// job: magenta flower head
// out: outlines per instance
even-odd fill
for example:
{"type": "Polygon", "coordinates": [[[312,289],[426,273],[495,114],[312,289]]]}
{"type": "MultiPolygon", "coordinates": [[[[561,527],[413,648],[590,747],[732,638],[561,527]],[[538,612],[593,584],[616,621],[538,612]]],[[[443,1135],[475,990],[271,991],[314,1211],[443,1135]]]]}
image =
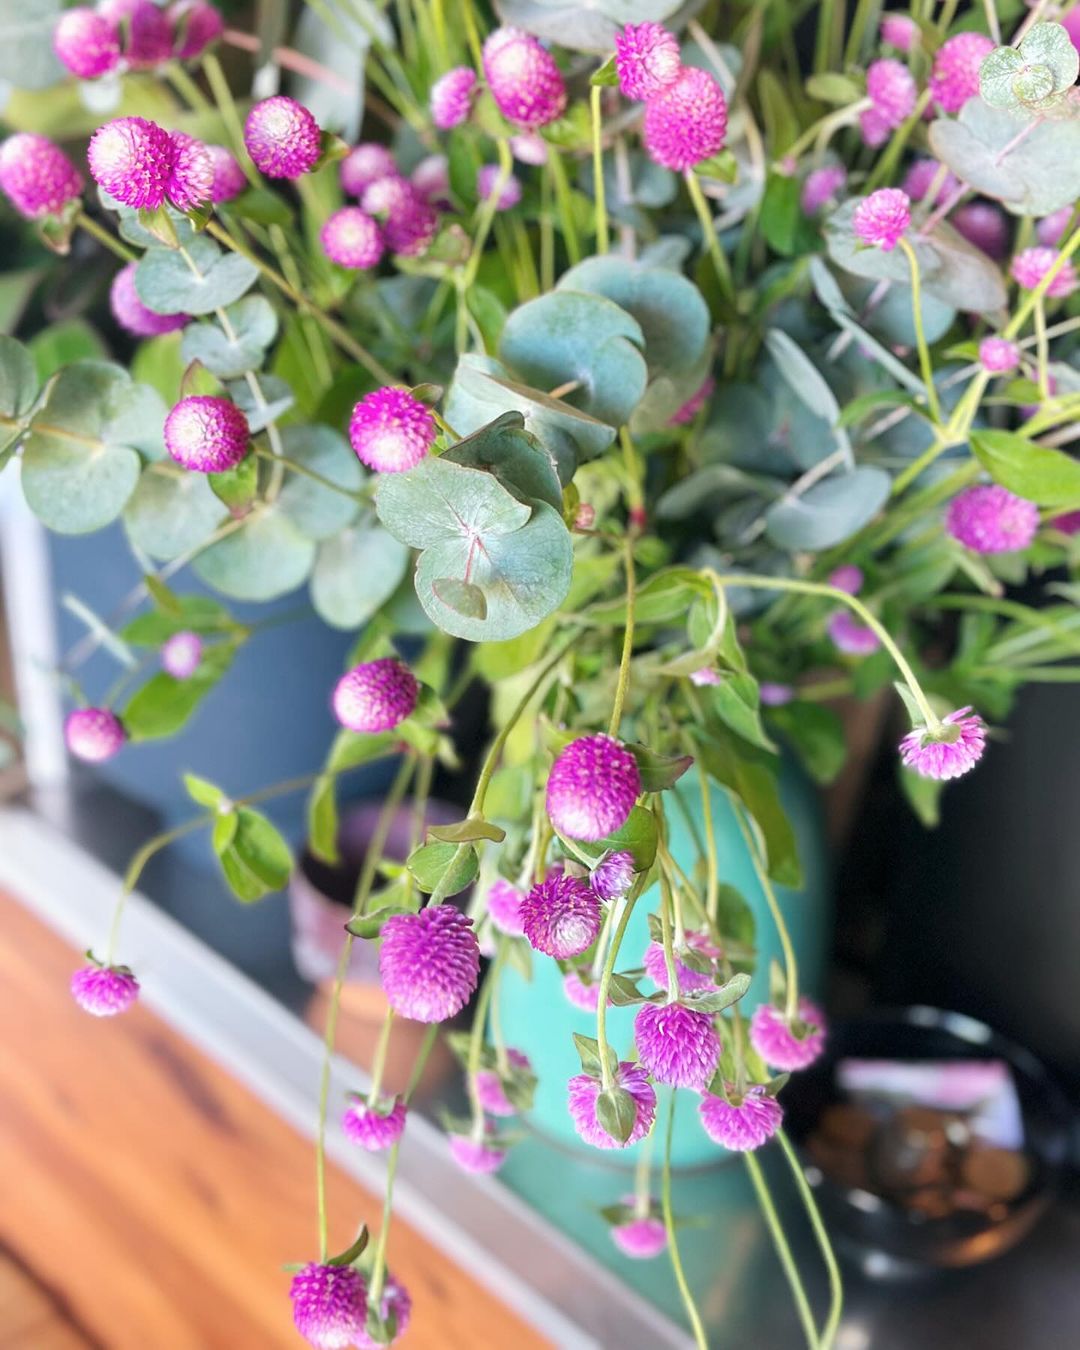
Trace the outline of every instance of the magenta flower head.
{"type": "Polygon", "coordinates": [[[828,578],[828,584],[835,588],[853,596],[858,595],[864,583],[864,575],[861,568],[854,564],[842,564],[831,573],[828,578]]]}
{"type": "Polygon", "coordinates": [[[1057,530],[1072,537],[1080,532],[1080,509],[1054,516],[1049,523],[1057,530]]]}
{"type": "Polygon", "coordinates": [[[411,1020],[428,1023],[440,1022],[460,1012],[475,989],[479,978],[479,949],[471,920],[449,903],[425,907],[416,914],[391,916],[383,926],[379,956],[380,976],[385,993],[394,1011],[411,1020]]]}
{"type": "Polygon", "coordinates": [[[761,705],[768,707],[775,707],[784,706],[792,702],[795,697],[795,689],[790,685],[776,682],[764,681],[759,686],[759,694],[761,705]]]}
{"type": "Polygon", "coordinates": [[[233,155],[223,146],[210,144],[206,147],[211,159],[213,170],[213,180],[211,190],[211,201],[216,204],[231,201],[245,191],[247,183],[243,170],[233,155]]]}
{"type": "Polygon", "coordinates": [[[645,1070],[639,1065],[628,1062],[620,1062],[613,1083],[628,1093],[633,1100],[636,1110],[634,1124],[626,1140],[620,1141],[611,1136],[599,1121],[597,1114],[597,1101],[602,1089],[601,1081],[586,1074],[580,1074],[571,1078],[568,1085],[569,1110],[577,1133],[587,1143],[602,1150],[628,1147],[646,1136],[652,1128],[656,1111],[656,1097],[645,1070]]]}
{"type": "Polygon", "coordinates": [[[1001,210],[987,202],[971,202],[960,207],[952,214],[950,221],[963,238],[998,262],[1004,258],[1009,246],[1009,226],[1004,214],[1001,210]]]}
{"type": "Polygon", "coordinates": [[[605,734],[593,734],[571,741],[557,756],[550,772],[546,792],[546,808],[551,821],[560,833],[574,840],[598,841],[618,830],[626,821],[641,790],[640,772],[633,754],[617,740],[605,734]]]}
{"type": "Polygon", "coordinates": [[[884,188],[876,191],[861,200],[856,207],[852,219],[852,224],[855,235],[863,244],[880,247],[885,252],[893,250],[911,223],[910,198],[900,189],[884,188]]]}
{"type": "Polygon", "coordinates": [[[415,189],[428,201],[433,205],[440,208],[449,208],[449,197],[451,188],[449,174],[449,162],[447,156],[439,154],[427,156],[418,163],[411,172],[409,180],[415,189]]]}
{"type": "Polygon", "coordinates": [[[538,133],[525,131],[511,137],[508,143],[514,158],[525,165],[540,166],[546,163],[548,158],[548,151],[547,142],[538,133]]]}
{"type": "Polygon", "coordinates": [[[564,960],[585,952],[596,939],[601,925],[600,900],[586,882],[565,872],[551,871],[544,880],[535,884],[522,901],[521,912],[524,934],[534,949],[559,960],[564,960]]]}
{"type": "Polygon", "coordinates": [[[396,1097],[390,1102],[381,1100],[373,1104],[358,1096],[348,1104],[341,1121],[343,1132],[350,1141],[368,1152],[377,1152],[387,1150],[401,1138],[406,1124],[407,1108],[402,1098],[396,1097]]]}
{"type": "Polygon", "coordinates": [[[170,636],[163,645],[161,651],[161,660],[164,671],[179,681],[190,679],[197,671],[201,662],[203,650],[203,641],[197,633],[189,631],[181,631],[170,636]]]}
{"type": "Polygon", "coordinates": [[[172,136],[175,153],[167,189],[167,197],[179,210],[188,211],[212,200],[215,177],[214,161],[207,147],[201,142],[184,133],[174,132],[172,136]]]}
{"type": "MultiPolygon", "coordinates": [[[[680,993],[684,994],[707,990],[715,985],[714,972],[699,971],[681,961],[676,950],[675,955],[676,975],[680,993]]],[[[643,962],[646,973],[658,988],[668,989],[668,977],[664,949],[661,943],[651,942],[645,951],[643,962]]],[[[705,930],[688,930],[686,934],[686,947],[713,962],[721,957],[722,953],[705,930]]]]}
{"type": "Polygon", "coordinates": [[[18,133],[5,139],[0,147],[0,188],[20,214],[29,219],[39,219],[46,216],[60,214],[69,203],[81,195],[83,183],[82,176],[61,149],[46,137],[33,133],[18,133]]]}
{"type": "Polygon", "coordinates": [[[483,47],[483,67],[488,86],[499,110],[506,119],[520,127],[534,129],[561,118],[566,106],[567,96],[565,82],[554,59],[536,38],[518,29],[503,26],[490,34],[483,47]]]}
{"type": "Polygon", "coordinates": [[[119,28],[112,19],[87,7],[78,7],[66,11],[60,16],[53,33],[53,48],[59,60],[71,73],[84,80],[96,79],[113,71],[118,66],[121,54],[119,28]]]}
{"type": "Polygon", "coordinates": [[[699,1115],[706,1134],[715,1142],[730,1150],[743,1152],[757,1149],[774,1135],[782,1123],[783,1111],[778,1101],[759,1086],[750,1086],[740,1103],[734,1104],[719,1096],[708,1094],[703,1095],[699,1107],[699,1115]]]}
{"type": "Polygon", "coordinates": [[[137,1000],[140,990],[139,982],[128,967],[91,964],[78,970],[72,975],[70,985],[72,996],[82,1010],[96,1017],[110,1017],[127,1011],[137,1000]]]}
{"type": "Polygon", "coordinates": [[[1053,248],[1060,244],[1073,214],[1073,208],[1068,205],[1051,214],[1039,220],[1036,225],[1036,236],[1040,245],[1046,247],[1053,248]]]}
{"type": "Polygon", "coordinates": [[[595,1013],[599,1004],[599,984],[594,981],[586,984],[576,970],[571,970],[564,975],[563,984],[564,992],[569,1002],[583,1011],[595,1013]]]}
{"type": "Polygon", "coordinates": [[[706,377],[702,384],[688,400],[680,406],[668,420],[667,425],[672,426],[686,425],[693,421],[712,395],[715,389],[715,379],[711,375],[706,377]]]}
{"type": "Polygon", "coordinates": [[[148,69],[168,59],[172,53],[173,39],[172,26],[166,13],[150,0],[99,0],[97,12],[116,24],[121,30],[124,37],[123,55],[127,65],[134,69],[148,69]]]}
{"type": "Polygon", "coordinates": [[[519,889],[503,878],[497,878],[488,889],[487,898],[487,908],[492,924],[501,932],[509,936],[521,936],[524,932],[522,909],[524,895],[519,889]]]}
{"type": "Polygon", "coordinates": [[[375,142],[359,144],[350,151],[341,162],[339,172],[342,189],[348,195],[360,197],[368,186],[380,179],[400,176],[393,154],[386,146],[375,142]]]}
{"type": "Polygon", "coordinates": [[[782,1010],[771,1004],[759,1005],[751,1018],[750,1031],[751,1044],[767,1065],[780,1071],[793,1071],[806,1068],[820,1056],[824,1048],[826,1033],[826,1021],[821,1009],[806,997],[799,999],[797,1025],[789,1023],[782,1010]]]}
{"type": "Polygon", "coordinates": [[[438,130],[449,130],[466,121],[469,116],[477,82],[476,72],[470,67],[460,66],[452,69],[437,80],[430,90],[429,105],[433,123],[438,130]]]}
{"type": "Polygon", "coordinates": [[[626,850],[607,853],[592,872],[590,878],[591,889],[603,900],[612,901],[623,898],[629,890],[632,883],[635,869],[633,855],[626,850]]]}
{"type": "Polygon", "coordinates": [[[906,54],[918,40],[919,32],[917,24],[908,16],[897,14],[887,14],[882,17],[880,24],[880,33],[883,41],[906,54]]]}
{"type": "Polygon", "coordinates": [[[296,180],[314,168],[322,153],[320,128],[311,112],[295,100],[285,95],[275,95],[254,105],[247,117],[244,127],[244,141],[253,163],[267,178],[296,180]]]}
{"type": "MultiPolygon", "coordinates": [[[[1058,260],[1059,256],[1057,249],[1045,247],[1032,247],[1022,251],[1013,258],[1010,270],[1013,279],[1025,290],[1034,290],[1058,260]]],[[[1065,298],[1077,288],[1078,282],[1076,271],[1071,261],[1066,260],[1057,270],[1045,292],[1046,297],[1053,299],[1065,298]]]]}
{"type": "Polygon", "coordinates": [[[615,66],[621,91],[628,99],[647,100],[658,95],[678,78],[681,70],[681,57],[677,38],[660,23],[646,22],[639,24],[627,24],[615,35],[615,66]]]}
{"type": "Polygon", "coordinates": [[[181,61],[194,60],[220,38],[225,28],[224,19],[218,10],[203,0],[182,0],[171,7],[169,13],[174,25],[174,55],[181,61]]]}
{"type": "Polygon", "coordinates": [[[1002,337],[993,336],[984,339],[980,342],[978,350],[979,360],[984,371],[991,374],[998,374],[1010,372],[1019,366],[1021,354],[1019,346],[1015,342],[1002,337]]]}
{"type": "Polygon", "coordinates": [[[92,177],[115,200],[134,209],[157,209],[165,202],[172,176],[176,150],[171,134],[153,122],[140,117],[122,117],[108,122],[94,133],[88,146],[88,163],[92,177]]]}
{"type": "Polygon", "coordinates": [[[392,473],[410,470],[425,457],[436,437],[436,425],[430,410],[406,389],[388,386],[376,390],[362,398],[355,406],[350,420],[349,437],[353,450],[363,463],[377,472],[392,473]]]}
{"type": "Polygon", "coordinates": [[[367,1314],[367,1289],[363,1276],[352,1266],[337,1266],[310,1262],[294,1275],[290,1288],[294,1321],[298,1331],[317,1350],[345,1350],[355,1344],[364,1331],[367,1314]]]}
{"type": "Polygon", "coordinates": [[[380,220],[386,245],[391,251],[406,256],[416,256],[424,252],[438,228],[438,215],[424,194],[411,182],[398,176],[379,178],[365,188],[361,198],[361,205],[364,211],[380,220]]]}
{"type": "Polygon", "coordinates": [[[839,651],[851,656],[867,656],[878,650],[881,644],[878,636],[870,627],[859,622],[848,609],[840,609],[831,616],[826,626],[828,634],[839,651]]]}
{"type": "Polygon", "coordinates": [[[373,734],[392,730],[412,714],[419,698],[420,687],[411,669],[396,657],[385,657],[362,663],[347,672],[336,684],[332,698],[332,705],[335,716],[341,725],[354,732],[373,734]]]}
{"type": "Polygon", "coordinates": [[[660,1004],[644,1003],[635,1016],[634,1036],[641,1064],[657,1083],[703,1091],[714,1075],[720,1058],[721,1046],[710,1015],[674,1003],[660,1004]]]}
{"type": "Polygon", "coordinates": [[[897,129],[914,111],[917,94],[917,87],[914,77],[905,64],[893,58],[885,58],[873,61],[867,69],[866,90],[867,96],[871,101],[873,111],[889,131],[897,129]]]}
{"type": "Polygon", "coordinates": [[[162,315],[156,313],[143,304],[136,290],[135,279],[137,264],[133,262],[128,264],[117,273],[110,288],[110,308],[117,323],[128,332],[138,337],[152,337],[171,332],[184,327],[190,317],[185,314],[162,315]]]}
{"type": "Polygon", "coordinates": [[[376,221],[358,206],[346,206],[334,212],[325,222],[320,233],[320,240],[326,256],[337,265],[352,270],[367,270],[377,265],[382,256],[384,247],[381,229],[376,221]]]}
{"type": "Polygon", "coordinates": [[[965,774],[979,761],[985,750],[986,728],[981,718],[967,706],[945,716],[938,728],[917,727],[907,734],[900,743],[901,758],[904,765],[924,777],[940,780],[949,780],[965,774]]]}
{"type": "MultiPolygon", "coordinates": [[[[466,1172],[479,1175],[488,1175],[497,1172],[505,1161],[508,1150],[488,1137],[478,1138],[466,1134],[452,1133],[447,1137],[451,1155],[456,1163],[466,1172]]],[[[493,1131],[489,1124],[485,1129],[485,1136],[491,1136],[493,1131]]]]}
{"type": "Polygon", "coordinates": [[[643,127],[644,144],[649,156],[664,167],[681,172],[715,155],[723,148],[727,125],[727,104],[720,85],[708,72],[694,67],[683,68],[676,81],[647,103],[643,127]]]}
{"type": "Polygon", "coordinates": [[[956,496],[949,505],[945,522],[947,532],[960,543],[978,553],[1001,553],[1026,549],[1033,541],[1039,525],[1039,511],[1035,504],[1017,496],[998,484],[972,486],[956,496]]]}
{"type": "MultiPolygon", "coordinates": [[[[394,1344],[403,1335],[408,1326],[411,1315],[412,1305],[411,1298],[406,1289],[392,1275],[388,1275],[385,1282],[379,1309],[380,1318],[385,1324],[392,1316],[395,1324],[394,1344]]],[[[386,1342],[376,1342],[364,1329],[354,1342],[358,1350],[381,1350],[386,1342]]]]}
{"type": "MultiPolygon", "coordinates": [[[[478,1071],[475,1077],[475,1088],[478,1101],[482,1109],[494,1116],[505,1117],[516,1115],[518,1109],[508,1098],[498,1073],[489,1069],[483,1069],[478,1071]]],[[[514,1048],[507,1048],[507,1057],[510,1068],[525,1071],[531,1071],[531,1063],[527,1056],[514,1048]]]]}
{"type": "MultiPolygon", "coordinates": [[[[522,196],[522,187],[520,181],[511,173],[502,185],[495,208],[501,212],[514,208],[520,203],[522,196]]],[[[478,197],[482,202],[493,194],[501,174],[500,166],[494,164],[482,165],[478,171],[476,184],[478,197]]]]}
{"type": "Polygon", "coordinates": [[[834,200],[845,187],[847,179],[846,169],[840,165],[827,165],[808,174],[803,184],[800,199],[803,212],[808,215],[813,215],[834,200]]]}
{"type": "MultiPolygon", "coordinates": [[[[939,174],[942,167],[937,161],[929,158],[920,158],[913,163],[908,170],[903,183],[903,189],[912,200],[922,201],[926,198],[939,174]]],[[[934,205],[939,204],[954,193],[958,186],[958,181],[951,172],[946,172],[942,177],[934,198],[934,205]]]]}
{"type": "Polygon", "coordinates": [[[207,395],[196,395],[181,399],[168,414],[164,426],[164,437],[166,448],[173,459],[187,469],[207,473],[219,473],[233,468],[243,460],[248,451],[250,432],[246,416],[231,400],[207,395]]]}
{"type": "MultiPolygon", "coordinates": [[[[610,1232],[612,1239],[624,1255],[633,1259],[653,1259],[664,1251],[667,1244],[666,1228],[662,1220],[651,1213],[645,1216],[634,1217],[623,1223],[611,1225],[610,1232]]],[[[624,1202],[629,1208],[634,1205],[635,1197],[626,1197],[624,1202]]]]}
{"type": "Polygon", "coordinates": [[[968,100],[979,94],[979,70],[984,59],[994,48],[994,43],[988,36],[975,32],[962,32],[944,42],[936,54],[928,84],[931,94],[943,111],[950,114],[958,112],[968,100]]]}
{"type": "Polygon", "coordinates": [[[108,709],[91,707],[72,711],[66,719],[64,728],[65,742],[70,753],[80,760],[91,763],[99,763],[109,760],[119,752],[126,740],[126,733],[118,717],[108,709]]]}

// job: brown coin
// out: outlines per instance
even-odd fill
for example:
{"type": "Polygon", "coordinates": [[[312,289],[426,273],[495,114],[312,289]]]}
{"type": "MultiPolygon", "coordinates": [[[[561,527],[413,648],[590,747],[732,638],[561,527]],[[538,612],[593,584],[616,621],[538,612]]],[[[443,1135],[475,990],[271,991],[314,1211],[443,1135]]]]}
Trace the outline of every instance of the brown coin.
{"type": "Polygon", "coordinates": [[[1030,1166],[1026,1157],[1020,1152],[981,1145],[975,1145],[965,1153],[961,1166],[963,1179],[966,1186],[993,1200],[1011,1200],[1021,1194],[1027,1185],[1030,1174],[1030,1166]]]}

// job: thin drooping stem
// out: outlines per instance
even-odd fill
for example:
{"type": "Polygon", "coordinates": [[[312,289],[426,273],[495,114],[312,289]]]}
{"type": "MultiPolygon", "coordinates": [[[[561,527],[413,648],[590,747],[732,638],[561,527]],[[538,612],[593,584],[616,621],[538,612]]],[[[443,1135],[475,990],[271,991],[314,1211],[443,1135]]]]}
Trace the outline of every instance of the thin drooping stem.
{"type": "Polygon", "coordinates": [[[597,252],[601,254],[607,253],[609,248],[609,231],[606,201],[606,190],[603,173],[602,132],[602,88],[594,85],[590,91],[590,104],[592,123],[592,141],[594,196],[597,240],[597,252]]]}
{"type": "Polygon", "coordinates": [[[791,937],[777,896],[764,864],[756,835],[740,804],[733,802],[734,812],[753,864],[754,870],[765,896],[779,939],[785,963],[785,1015],[788,1022],[794,1022],[798,1013],[798,968],[791,937]]]}
{"type": "Polygon", "coordinates": [[[921,374],[926,392],[929,410],[935,426],[941,424],[941,409],[934,380],[933,369],[929,348],[926,338],[921,301],[921,283],[919,262],[914,249],[905,237],[898,241],[909,262],[913,320],[921,374]]]}
{"type": "Polygon", "coordinates": [[[377,1043],[371,1070],[371,1081],[367,1101],[374,1106],[379,1099],[391,1037],[394,1018],[394,1009],[388,1006],[377,1043]]]}
{"type": "Polygon", "coordinates": [[[613,707],[609,725],[609,735],[615,738],[618,734],[628,691],[634,640],[636,591],[635,582],[634,537],[632,532],[627,532],[624,543],[624,561],[626,585],[626,616],[622,651],[613,707]]]}
{"type": "Polygon", "coordinates": [[[137,255],[118,240],[84,211],[80,211],[76,217],[76,225],[82,229],[111,252],[118,258],[126,263],[137,261],[137,255]]]}
{"type": "Polygon", "coordinates": [[[673,1213],[671,1191],[671,1157],[677,1089],[672,1088],[670,1097],[662,1173],[661,1202],[669,1254],[673,1271],[698,1350],[708,1350],[708,1341],[702,1319],[688,1282],[679,1251],[673,1213]]]}
{"type": "Polygon", "coordinates": [[[747,1151],[742,1155],[778,1256],[790,1287],[808,1347],[812,1350],[821,1350],[811,1306],[796,1263],[762,1170],[753,1151],[747,1151]]]}
{"type": "Polygon", "coordinates": [[[1044,298],[1041,296],[1034,309],[1034,323],[1037,342],[1037,370],[1039,390],[1043,399],[1051,398],[1049,363],[1049,345],[1048,341],[1044,298]]]}
{"type": "Polygon", "coordinates": [[[582,253],[577,228],[573,214],[573,201],[568,176],[558,148],[550,145],[545,165],[551,173],[564,241],[569,260],[572,266],[581,261],[582,253]]]}
{"type": "Polygon", "coordinates": [[[717,233],[713,216],[696,175],[692,169],[685,171],[684,177],[691,200],[701,225],[707,249],[712,259],[721,291],[726,299],[731,300],[734,296],[734,286],[729,265],[717,233]]]}
{"type": "Polygon", "coordinates": [[[708,773],[702,761],[697,758],[697,769],[701,796],[703,825],[705,836],[705,857],[707,878],[705,908],[710,924],[715,926],[718,919],[719,885],[716,839],[711,804],[711,794],[708,773]]]}
{"type": "Polygon", "coordinates": [[[596,1022],[596,1037],[601,1068],[602,1085],[605,1090],[613,1084],[608,1062],[610,1056],[606,1034],[606,1017],[609,989],[617,957],[645,878],[642,874],[624,901],[624,907],[613,932],[606,955],[599,984],[596,1022]]]}
{"type": "Polygon", "coordinates": [[[843,1310],[843,1284],[837,1260],[814,1195],[793,1147],[784,1130],[780,1128],[776,1135],[794,1178],[816,1238],[828,1273],[830,1293],[830,1306],[828,1316],[820,1335],[820,1350],[831,1350],[838,1330],[843,1310]]]}

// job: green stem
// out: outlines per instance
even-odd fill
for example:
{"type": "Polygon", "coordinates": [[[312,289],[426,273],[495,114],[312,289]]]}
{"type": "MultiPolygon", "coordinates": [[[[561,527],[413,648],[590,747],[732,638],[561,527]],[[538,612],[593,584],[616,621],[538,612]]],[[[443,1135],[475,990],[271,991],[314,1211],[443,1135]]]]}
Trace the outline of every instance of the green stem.
{"type": "Polygon", "coordinates": [[[496,955],[485,976],[474,1008],[467,1060],[467,1087],[472,1107],[474,1129],[483,1132],[484,1112],[477,1094],[477,1076],[480,1069],[489,1011],[502,962],[504,947],[500,940],[496,955]]]}
{"type": "Polygon", "coordinates": [[[258,188],[260,180],[247,152],[241,120],[229,85],[217,56],[212,52],[205,55],[202,60],[202,67],[219,113],[224,124],[234,152],[242,169],[252,186],[258,188]]]}
{"type": "Polygon", "coordinates": [[[137,255],[114,237],[96,221],[81,210],[76,217],[75,224],[101,244],[118,258],[126,263],[137,261],[137,255]]]}
{"type": "Polygon", "coordinates": [[[569,181],[559,148],[549,144],[546,163],[553,181],[562,231],[569,261],[572,266],[581,261],[582,253],[576,225],[573,218],[573,203],[569,181]]]}
{"type": "Polygon", "coordinates": [[[697,177],[692,169],[688,169],[684,175],[689,194],[702,228],[707,248],[712,259],[721,291],[725,298],[731,302],[734,298],[734,287],[728,262],[716,231],[714,219],[697,177]]]}
{"type": "Polygon", "coordinates": [[[1034,308],[1034,324],[1037,341],[1037,368],[1039,389],[1044,400],[1051,397],[1048,363],[1049,359],[1049,351],[1044,298],[1040,297],[1034,308]]]}
{"type": "Polygon", "coordinates": [[[362,491],[357,492],[346,488],[305,465],[284,456],[280,456],[263,449],[256,448],[255,452],[258,457],[283,467],[290,472],[297,474],[317,483],[323,487],[355,502],[364,499],[368,494],[362,491]]]}
{"type": "Polygon", "coordinates": [[[707,771],[700,757],[696,757],[702,805],[702,816],[705,839],[705,853],[707,880],[705,910],[711,924],[716,925],[718,918],[719,889],[718,866],[715,832],[711,804],[711,793],[707,771]]]}
{"type": "Polygon", "coordinates": [[[477,214],[477,228],[463,278],[462,288],[466,293],[474,283],[482,259],[483,249],[499,206],[499,200],[512,173],[513,159],[508,143],[501,138],[497,143],[499,162],[499,172],[486,198],[480,203],[477,214]]]}
{"type": "Polygon", "coordinates": [[[211,110],[212,105],[184,67],[178,61],[169,61],[164,68],[165,77],[175,90],[187,103],[191,109],[204,113],[211,110]]]}
{"type": "Polygon", "coordinates": [[[619,731],[629,686],[634,639],[635,623],[634,615],[636,594],[633,532],[627,532],[624,542],[624,559],[626,582],[626,618],[622,651],[613,707],[609,725],[609,736],[616,737],[619,731]]]}
{"type": "Polygon", "coordinates": [[[750,854],[754,870],[765,896],[780,942],[785,964],[785,983],[786,987],[785,1016],[790,1025],[798,1017],[798,969],[792,941],[776,893],[763,862],[757,838],[740,805],[733,803],[736,819],[750,854]]]}
{"type": "Polygon", "coordinates": [[[606,1033],[606,1017],[609,987],[620,948],[644,880],[643,875],[636,883],[624,902],[624,907],[614,930],[606,955],[599,985],[596,1024],[598,1051],[601,1067],[602,1086],[605,1090],[613,1084],[608,1064],[609,1050],[606,1033]]]}
{"type": "Polygon", "coordinates": [[[698,1350],[708,1350],[708,1341],[701,1317],[688,1282],[679,1252],[674,1221],[671,1192],[671,1157],[677,1089],[671,1089],[662,1173],[661,1202],[671,1264],[698,1350]]]}
{"type": "Polygon", "coordinates": [[[106,964],[112,964],[122,918],[128,896],[133,892],[144,869],[154,855],[162,849],[213,820],[218,812],[210,810],[152,838],[137,851],[131,860],[123,877],[121,894],[113,914],[106,950],[106,964]]]}
{"type": "Polygon", "coordinates": [[[843,1310],[844,1293],[841,1275],[834,1251],[813,1193],[791,1143],[783,1129],[779,1129],[776,1135],[791,1170],[819,1246],[828,1274],[830,1293],[830,1306],[828,1316],[820,1336],[820,1350],[831,1350],[838,1330],[843,1310]]]}
{"type": "Polygon", "coordinates": [[[921,283],[919,261],[909,241],[902,236],[898,242],[908,261],[910,272],[913,318],[921,374],[926,391],[929,410],[935,426],[941,424],[941,410],[933,374],[933,368],[928,344],[926,339],[921,301],[921,283]]]}
{"type": "Polygon", "coordinates": [[[367,1101],[374,1106],[378,1102],[387,1059],[394,1017],[394,1009],[388,1006],[377,1044],[371,1071],[371,1081],[367,1101]]]}
{"type": "Polygon", "coordinates": [[[606,191],[603,173],[602,138],[602,88],[598,85],[590,89],[590,104],[592,123],[592,141],[594,196],[597,240],[597,253],[604,254],[609,250],[609,230],[606,203],[606,191]]]}
{"type": "Polygon", "coordinates": [[[793,1296],[800,1321],[810,1350],[820,1350],[817,1332],[810,1304],[796,1264],[762,1171],[754,1152],[748,1151],[742,1155],[753,1185],[764,1217],[793,1296]]]}

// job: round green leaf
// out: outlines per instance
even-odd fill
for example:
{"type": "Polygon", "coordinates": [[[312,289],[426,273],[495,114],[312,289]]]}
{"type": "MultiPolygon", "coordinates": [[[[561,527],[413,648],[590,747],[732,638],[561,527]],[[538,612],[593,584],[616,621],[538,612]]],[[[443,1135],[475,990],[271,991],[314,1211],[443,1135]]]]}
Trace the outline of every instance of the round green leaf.
{"type": "Polygon", "coordinates": [[[258,269],[249,260],[234,253],[225,254],[208,238],[199,234],[189,242],[185,252],[195,266],[194,272],[180,251],[160,247],[150,248],[139,263],[136,272],[136,289],[140,298],[147,307],[161,314],[185,313],[199,315],[225,308],[241,298],[257,279],[258,269]]]}
{"type": "Polygon", "coordinates": [[[317,612],[330,626],[348,630],[358,628],[368,621],[393,594],[405,574],[409,559],[409,549],[368,516],[355,524],[342,530],[320,546],[311,579],[312,602],[317,612]]]}
{"type": "Polygon", "coordinates": [[[195,559],[193,569],[200,578],[223,594],[245,600],[266,601],[291,592],[307,579],[314,561],[316,545],[300,533],[292,522],[272,505],[255,509],[236,531],[213,545],[195,559]]]}
{"type": "Polygon", "coordinates": [[[187,553],[209,539],[226,514],[221,502],[214,494],[205,475],[185,471],[170,462],[148,467],[141,475],[134,491],[124,510],[124,524],[133,543],[150,557],[163,561],[170,561],[187,553]]]}
{"type": "Polygon", "coordinates": [[[233,400],[244,412],[253,436],[275,422],[293,407],[295,400],[291,389],[285,381],[276,376],[260,374],[257,381],[258,393],[252,389],[246,380],[239,380],[228,385],[228,391],[233,400]]]}
{"type": "Polygon", "coordinates": [[[188,324],[183,334],[182,352],[185,365],[197,360],[219,379],[230,380],[261,367],[267,349],[276,337],[278,329],[277,315],[270,303],[262,296],[249,296],[228,307],[225,311],[233,337],[228,337],[219,321],[188,324]]]}
{"type": "Polygon", "coordinates": [[[377,488],[376,505],[380,521],[402,542],[414,548],[427,548],[445,541],[463,541],[466,549],[482,553],[490,539],[520,531],[532,514],[530,507],[514,498],[491,473],[455,464],[442,457],[425,459],[409,472],[384,475],[377,488]]]}
{"type": "Polygon", "coordinates": [[[561,512],[563,503],[562,487],[553,456],[544,450],[538,439],[524,429],[522,414],[511,412],[502,415],[489,425],[475,432],[444,452],[442,459],[465,466],[482,469],[491,473],[505,486],[522,498],[544,500],[561,512]]]}
{"type": "Polygon", "coordinates": [[[854,534],[874,517],[888,499],[891,483],[889,475],[877,466],[862,465],[847,473],[835,475],[817,484],[799,498],[784,499],[772,505],[766,513],[767,535],[775,543],[784,549],[817,551],[834,546],[854,534]]]}
{"type": "Polygon", "coordinates": [[[343,436],[329,427],[317,424],[284,428],[282,432],[282,445],[285,457],[338,485],[344,491],[338,491],[300,473],[287,471],[285,483],[277,500],[278,509],[308,538],[317,541],[328,540],[356,519],[360,506],[358,499],[344,494],[359,492],[365,476],[358,460],[343,436]]]}
{"type": "Polygon", "coordinates": [[[567,49],[600,53],[611,52],[617,29],[624,24],[668,20],[680,7],[680,0],[581,0],[571,5],[564,0],[500,0],[498,10],[501,22],[522,28],[538,37],[555,42],[567,49]]]}
{"type": "Polygon", "coordinates": [[[25,347],[10,336],[0,335],[0,418],[8,421],[8,425],[0,425],[0,453],[16,440],[21,432],[18,423],[31,411],[38,393],[39,381],[34,361],[25,347]]]}

